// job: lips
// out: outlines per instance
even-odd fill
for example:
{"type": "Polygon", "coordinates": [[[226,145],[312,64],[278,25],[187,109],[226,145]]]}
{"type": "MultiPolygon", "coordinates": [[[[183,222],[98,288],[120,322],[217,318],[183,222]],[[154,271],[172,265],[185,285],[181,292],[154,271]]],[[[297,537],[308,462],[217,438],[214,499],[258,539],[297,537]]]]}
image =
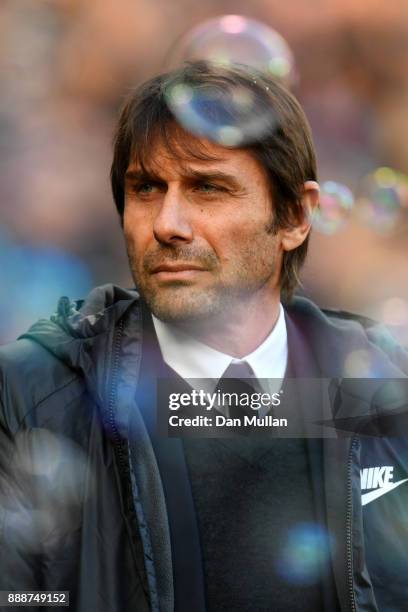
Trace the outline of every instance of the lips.
{"type": "Polygon", "coordinates": [[[190,271],[203,271],[203,268],[197,265],[189,263],[182,263],[178,262],[176,263],[164,263],[157,266],[152,270],[151,274],[156,274],[162,272],[170,273],[174,273],[190,271]]]}

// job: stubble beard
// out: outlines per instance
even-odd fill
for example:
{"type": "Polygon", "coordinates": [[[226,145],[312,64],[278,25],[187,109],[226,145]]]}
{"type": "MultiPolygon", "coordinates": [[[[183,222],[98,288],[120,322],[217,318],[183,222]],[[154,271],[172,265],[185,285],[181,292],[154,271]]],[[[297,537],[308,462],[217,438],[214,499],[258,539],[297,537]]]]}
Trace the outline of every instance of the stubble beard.
{"type": "Polygon", "coordinates": [[[227,284],[220,279],[215,269],[210,270],[209,274],[213,275],[214,282],[204,287],[195,285],[188,281],[174,281],[161,286],[157,285],[151,275],[145,270],[146,266],[140,264],[132,253],[132,249],[128,247],[128,255],[131,273],[136,287],[152,313],[162,321],[187,327],[196,326],[205,328],[210,323],[223,327],[237,307],[242,305],[252,293],[251,278],[242,276],[242,270],[237,270],[234,284],[227,284]]]}
{"type": "Polygon", "coordinates": [[[203,323],[215,317],[219,318],[228,307],[225,298],[222,299],[220,293],[213,290],[204,291],[187,284],[178,284],[174,283],[170,286],[157,288],[146,285],[137,278],[134,277],[135,283],[137,287],[152,313],[158,318],[165,322],[181,325],[198,324],[203,323]]]}
{"type": "MultiPolygon", "coordinates": [[[[274,269],[276,262],[275,256],[270,260],[271,252],[262,253],[263,248],[258,246],[257,257],[253,257],[252,248],[248,246],[241,251],[242,258],[231,273],[229,279],[220,278],[220,263],[216,254],[212,251],[198,247],[160,247],[153,251],[145,254],[142,261],[137,257],[131,240],[127,240],[127,252],[131,272],[136,287],[152,313],[160,320],[189,328],[196,326],[204,329],[209,325],[214,325],[221,330],[235,312],[249,307],[253,295],[259,290],[264,268],[274,269]],[[189,281],[175,281],[158,286],[150,273],[153,268],[163,262],[176,261],[193,262],[200,265],[212,275],[213,282],[205,286],[198,286],[189,281]],[[243,265],[243,261],[251,262],[247,266],[243,265]]],[[[267,227],[265,233],[273,235],[273,227],[267,227]]],[[[263,279],[266,283],[268,278],[263,279]]]]}
{"type": "Polygon", "coordinates": [[[202,288],[189,281],[175,281],[158,286],[150,270],[164,261],[189,261],[203,266],[211,274],[217,275],[216,271],[218,260],[215,254],[201,250],[188,248],[172,249],[161,249],[149,254],[140,262],[135,254],[132,244],[128,242],[127,249],[129,263],[132,276],[137,289],[153,314],[162,321],[171,323],[184,324],[205,321],[221,314],[228,306],[225,289],[218,282],[215,287],[202,288]]]}

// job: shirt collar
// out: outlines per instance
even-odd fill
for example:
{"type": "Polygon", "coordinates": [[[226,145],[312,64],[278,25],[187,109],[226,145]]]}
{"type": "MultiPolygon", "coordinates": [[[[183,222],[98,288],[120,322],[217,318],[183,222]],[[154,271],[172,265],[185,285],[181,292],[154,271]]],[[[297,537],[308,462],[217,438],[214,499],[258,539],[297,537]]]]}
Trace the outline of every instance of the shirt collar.
{"type": "Polygon", "coordinates": [[[267,338],[252,352],[241,359],[237,359],[229,355],[212,348],[186,334],[173,325],[163,322],[152,315],[154,326],[164,361],[184,379],[203,378],[219,379],[231,362],[238,362],[245,361],[250,365],[258,379],[274,378],[283,380],[286,368],[288,351],[287,342],[287,331],[283,307],[280,303],[278,320],[267,338]]]}

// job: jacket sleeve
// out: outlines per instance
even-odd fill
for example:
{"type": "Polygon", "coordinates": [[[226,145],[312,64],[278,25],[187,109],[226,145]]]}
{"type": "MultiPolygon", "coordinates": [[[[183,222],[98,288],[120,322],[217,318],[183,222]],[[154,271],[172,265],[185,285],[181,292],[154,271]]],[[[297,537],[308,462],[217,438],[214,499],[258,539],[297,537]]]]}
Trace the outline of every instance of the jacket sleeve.
{"type": "Polygon", "coordinates": [[[34,478],[32,458],[37,429],[35,409],[36,402],[34,381],[37,385],[43,377],[33,375],[34,364],[40,364],[42,355],[31,342],[19,341],[0,348],[0,590],[8,590],[41,589],[41,545],[42,532],[46,518],[41,508],[42,481],[34,478]]]}
{"type": "Polygon", "coordinates": [[[27,472],[24,469],[24,453],[18,437],[9,430],[4,418],[5,408],[2,401],[0,407],[0,575],[0,590],[41,589],[38,532],[36,523],[35,504],[34,491],[30,484],[27,472]]]}
{"type": "Polygon", "coordinates": [[[21,340],[0,349],[0,590],[69,590],[73,606],[80,552],[83,505],[92,499],[94,482],[91,462],[87,460],[90,431],[93,422],[95,406],[88,395],[82,380],[75,372],[43,348],[30,340],[21,340]]]}

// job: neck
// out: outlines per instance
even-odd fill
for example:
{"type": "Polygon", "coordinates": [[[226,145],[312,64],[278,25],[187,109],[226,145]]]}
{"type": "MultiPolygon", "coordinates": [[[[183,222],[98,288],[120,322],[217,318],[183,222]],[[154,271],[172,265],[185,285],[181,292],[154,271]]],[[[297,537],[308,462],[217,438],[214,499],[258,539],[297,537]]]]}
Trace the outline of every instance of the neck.
{"type": "Polygon", "coordinates": [[[279,295],[264,302],[249,303],[245,302],[234,308],[234,312],[230,311],[217,316],[217,318],[198,323],[177,324],[178,327],[201,342],[217,350],[237,358],[241,358],[253,352],[267,337],[274,327],[279,317],[280,302],[279,295]]]}

